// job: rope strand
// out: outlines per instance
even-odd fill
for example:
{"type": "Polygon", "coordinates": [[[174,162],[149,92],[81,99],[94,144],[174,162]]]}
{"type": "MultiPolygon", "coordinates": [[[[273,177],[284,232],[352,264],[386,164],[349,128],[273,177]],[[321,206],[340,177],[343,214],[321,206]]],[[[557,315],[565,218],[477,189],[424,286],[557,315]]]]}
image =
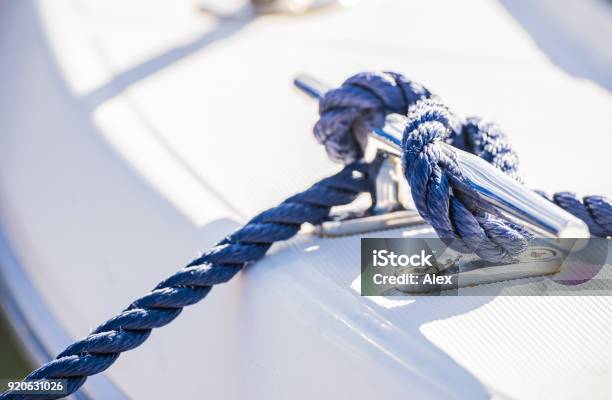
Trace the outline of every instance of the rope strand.
{"type": "Polygon", "coordinates": [[[369,170],[367,164],[355,163],[347,166],[339,173],[316,183],[308,189],[287,199],[276,207],[263,212],[183,268],[157,285],[153,290],[132,303],[122,312],[97,327],[86,337],[70,345],[54,359],[29,374],[24,380],[66,379],[67,394],[57,395],[27,395],[11,392],[0,394],[0,400],[35,399],[57,399],[73,393],[84,384],[88,376],[95,375],[109,368],[117,359],[121,353],[136,348],[146,341],[152,330],[166,325],[178,317],[184,307],[195,304],[205,298],[214,285],[227,282],[245,266],[262,258],[273,243],[291,238],[297,233],[303,223],[319,224],[327,218],[331,207],[350,203],[359,194],[370,190],[369,170]]]}
{"type": "MultiPolygon", "coordinates": [[[[475,253],[488,261],[509,262],[523,251],[533,236],[523,228],[498,217],[475,202],[471,196],[453,152],[438,145],[443,141],[477,155],[519,181],[518,159],[501,130],[496,126],[473,117],[462,121],[425,88],[396,73],[381,72],[359,74],[350,78],[339,88],[328,92],[320,102],[320,119],[314,129],[315,136],[333,160],[348,164],[342,171],[315,184],[305,191],[289,198],[276,207],[263,212],[183,268],[157,285],[153,290],[130,304],[124,311],[100,325],[87,336],[69,346],[54,359],[29,374],[24,380],[53,379],[66,379],[67,395],[27,395],[11,392],[0,393],[0,400],[60,398],[73,393],[86,382],[87,377],[104,371],[114,363],[121,353],[135,348],[144,343],[153,330],[172,322],[185,307],[202,301],[214,286],[228,281],[247,265],[260,260],[275,242],[289,239],[297,233],[303,223],[319,224],[327,218],[331,207],[350,203],[361,193],[372,190],[368,166],[358,160],[363,156],[361,149],[369,129],[383,126],[386,114],[393,113],[407,114],[409,118],[402,142],[404,173],[411,187],[412,196],[420,215],[433,226],[439,237],[462,251],[475,253]]],[[[612,235],[612,202],[601,196],[586,196],[582,202],[572,193],[561,192],[554,195],[551,201],[586,222],[592,234],[605,237],[612,235]]]]}
{"type": "MultiPolygon", "coordinates": [[[[476,253],[484,259],[499,262],[507,261],[522,252],[531,235],[521,227],[487,212],[469,198],[460,194],[451,195],[450,190],[461,186],[461,173],[452,153],[445,152],[435,143],[442,141],[481,157],[521,183],[518,158],[506,136],[497,125],[472,117],[462,120],[453,114],[429,90],[397,73],[387,72],[366,72],[357,74],[345,81],[341,86],[326,93],[321,100],[319,107],[320,118],[314,129],[315,137],[326,149],[332,160],[346,163],[362,157],[362,147],[370,130],[383,127],[387,114],[396,113],[408,115],[410,122],[404,136],[404,155],[406,177],[411,184],[413,198],[420,215],[431,224],[441,238],[463,241],[463,251],[476,253]],[[480,242],[484,247],[474,247],[480,242]]],[[[585,222],[594,236],[607,237],[612,235],[612,201],[602,196],[588,196],[581,201],[572,193],[558,192],[550,199],[559,206],[585,222]]],[[[460,249],[462,243],[454,243],[460,249]]]]}

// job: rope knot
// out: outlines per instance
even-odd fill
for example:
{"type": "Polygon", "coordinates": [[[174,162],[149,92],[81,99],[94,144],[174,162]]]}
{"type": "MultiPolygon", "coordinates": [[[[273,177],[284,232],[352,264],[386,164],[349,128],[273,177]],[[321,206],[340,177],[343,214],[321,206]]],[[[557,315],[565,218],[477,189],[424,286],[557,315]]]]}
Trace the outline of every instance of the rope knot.
{"type": "Polygon", "coordinates": [[[453,141],[453,145],[456,147],[476,155],[482,158],[514,179],[522,183],[523,179],[519,171],[519,159],[517,154],[513,149],[506,135],[497,124],[485,121],[477,117],[468,117],[464,122],[459,132],[457,139],[453,141]],[[460,135],[462,140],[458,140],[460,135]]]}
{"type": "Polygon", "coordinates": [[[443,103],[435,98],[421,99],[411,111],[409,119],[404,131],[402,142],[404,173],[409,183],[415,205],[421,216],[430,223],[440,237],[458,251],[475,253],[484,259],[496,262],[510,262],[526,248],[531,236],[526,230],[493,214],[477,200],[478,196],[464,183],[465,179],[457,162],[455,153],[449,146],[440,146],[444,142],[453,143],[457,137],[458,120],[443,103]]]}
{"type": "Polygon", "coordinates": [[[410,81],[401,74],[386,72],[367,72],[355,75],[345,81],[342,86],[326,93],[319,103],[319,110],[320,118],[314,128],[314,133],[318,142],[324,145],[329,157],[334,161],[348,164],[358,160],[362,157],[368,132],[373,128],[379,128],[383,126],[386,115],[390,113],[407,114],[408,108],[419,100],[431,95],[429,91],[420,85],[410,81]]]}
{"type": "Polygon", "coordinates": [[[451,127],[454,123],[454,118],[447,107],[442,103],[436,99],[425,99],[418,102],[409,116],[408,124],[405,129],[405,134],[402,141],[404,168],[407,171],[414,171],[414,165],[421,157],[427,157],[429,161],[437,164],[446,160],[442,151],[438,145],[439,142],[448,138],[451,132],[451,127]]]}

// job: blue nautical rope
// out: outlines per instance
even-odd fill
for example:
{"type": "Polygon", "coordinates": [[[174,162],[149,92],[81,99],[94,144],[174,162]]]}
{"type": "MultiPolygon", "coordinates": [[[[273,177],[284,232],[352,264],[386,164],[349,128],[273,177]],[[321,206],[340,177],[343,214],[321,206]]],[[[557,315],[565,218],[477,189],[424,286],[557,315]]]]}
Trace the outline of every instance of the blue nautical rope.
{"type": "MultiPolygon", "coordinates": [[[[456,147],[479,156],[518,181],[523,182],[522,175],[519,171],[519,158],[512,148],[506,136],[496,124],[483,121],[477,117],[469,117],[463,123],[460,132],[453,132],[452,145],[456,147]]],[[[601,237],[612,236],[612,201],[606,197],[597,195],[586,196],[581,199],[572,192],[559,192],[549,196],[541,192],[536,191],[568,212],[585,222],[589,228],[591,235],[601,237]]]]}
{"type": "Polygon", "coordinates": [[[402,143],[404,173],[410,185],[413,200],[421,216],[431,224],[441,239],[451,240],[458,251],[474,253],[486,260],[497,262],[510,262],[525,250],[533,237],[526,229],[496,216],[488,211],[482,204],[474,201],[479,197],[465,182],[461,169],[457,163],[454,152],[440,146],[441,141],[450,141],[454,125],[458,126],[448,108],[438,100],[433,98],[418,100],[409,114],[409,119],[404,131],[402,143]]]}
{"type": "MultiPolygon", "coordinates": [[[[504,133],[494,124],[472,117],[462,120],[453,115],[429,90],[397,73],[385,72],[368,72],[355,75],[344,82],[341,86],[326,93],[321,100],[319,107],[320,118],[314,129],[315,138],[323,145],[332,160],[347,163],[359,158],[368,130],[383,127],[386,115],[393,113],[408,115],[410,121],[405,131],[403,141],[405,175],[411,186],[412,196],[420,215],[431,224],[442,239],[455,240],[454,247],[464,251],[474,252],[485,259],[498,262],[508,261],[522,252],[532,236],[525,229],[495,215],[467,195],[469,188],[462,184],[461,171],[454,160],[454,154],[443,150],[438,144],[442,141],[479,156],[522,183],[518,167],[518,156],[512,149],[504,133]]],[[[602,196],[587,196],[582,203],[573,195],[563,192],[553,195],[551,201],[586,222],[593,236],[612,237],[612,201],[602,196]]]]}
{"type": "Polygon", "coordinates": [[[197,303],[209,293],[213,286],[228,281],[244,267],[262,258],[273,243],[289,239],[296,234],[304,223],[318,224],[327,219],[331,207],[350,203],[359,194],[371,190],[369,166],[360,162],[347,165],[341,172],[316,183],[308,189],[287,199],[277,206],[259,214],[243,226],[174,274],[160,283],[150,292],[133,302],[122,312],[96,328],[87,337],[72,344],[54,359],[29,374],[24,380],[57,379],[66,379],[67,394],[57,395],[27,395],[10,392],[0,394],[1,400],[34,399],[52,399],[64,397],[74,392],[85,383],[87,377],[104,371],[114,363],[121,353],[139,347],[149,336],[152,329],[161,327],[173,321],[181,312],[184,307],[197,303]]]}
{"type": "MultiPolygon", "coordinates": [[[[92,375],[102,372],[112,365],[121,353],[138,347],[148,338],[152,330],[168,324],[178,316],[184,307],[198,302],[206,296],[214,285],[226,282],[244,267],[262,258],[274,242],[290,239],[297,233],[303,223],[319,224],[327,219],[331,207],[351,203],[360,193],[371,192],[372,185],[369,166],[359,161],[363,155],[361,148],[369,129],[383,126],[385,117],[389,112],[409,115],[402,142],[404,172],[418,211],[434,228],[440,237],[463,251],[473,252],[487,260],[507,263],[523,251],[532,237],[525,229],[499,217],[477,201],[466,184],[454,152],[440,145],[443,141],[478,155],[519,181],[518,159],[501,130],[493,124],[484,122],[474,117],[461,121],[435,96],[425,88],[396,73],[359,73],[349,79],[339,88],[328,92],[320,102],[320,119],[314,129],[316,139],[323,144],[332,159],[347,164],[342,171],[315,184],[305,191],[289,198],[276,207],[263,212],[176,273],[160,283],[149,293],[133,302],[122,312],[96,328],[86,337],[69,346],[53,360],[32,372],[24,379],[66,379],[68,394],[74,393],[92,375]]],[[[612,202],[601,196],[586,197],[582,202],[571,194],[563,192],[554,195],[551,200],[587,223],[593,235],[612,236],[612,202]]],[[[0,395],[0,399],[54,399],[67,395],[26,395],[7,392],[0,395]]]]}
{"type": "Polygon", "coordinates": [[[575,193],[568,192],[557,192],[552,197],[544,196],[559,206],[585,222],[593,236],[605,237],[612,236],[612,201],[604,196],[593,195],[583,197],[582,202],[575,193]]]}
{"type": "Polygon", "coordinates": [[[493,140],[505,144],[503,134],[491,125],[482,124],[482,130],[478,120],[472,119],[462,122],[447,109],[429,90],[397,73],[381,72],[359,73],[345,81],[341,86],[326,93],[320,101],[320,118],[314,129],[315,137],[326,149],[333,161],[349,162],[361,156],[362,145],[369,130],[383,127],[386,115],[393,113],[407,114],[410,119],[405,131],[402,147],[404,152],[404,169],[416,207],[422,217],[431,224],[440,238],[446,241],[459,251],[472,252],[489,261],[509,262],[525,250],[531,236],[525,229],[487,212],[470,197],[459,193],[451,194],[451,189],[471,190],[463,183],[461,172],[454,159],[454,155],[443,150],[435,144],[441,140],[456,145],[481,156],[511,175],[516,176],[517,158],[507,145],[494,147],[490,145],[493,140]]]}
{"type": "Polygon", "coordinates": [[[428,90],[419,84],[408,80],[402,75],[390,72],[373,72],[357,74],[345,81],[341,87],[332,90],[325,94],[319,103],[320,118],[314,128],[315,137],[319,143],[323,144],[329,156],[332,160],[346,164],[356,161],[363,156],[362,149],[367,137],[368,131],[374,127],[381,128],[384,124],[386,115],[392,113],[407,114],[409,110],[418,100],[432,96],[428,90]]]}
{"type": "Polygon", "coordinates": [[[459,132],[453,130],[451,143],[453,146],[465,151],[469,152],[483,159],[513,178],[519,182],[523,182],[522,176],[519,170],[519,160],[518,156],[511,146],[505,134],[497,124],[480,119],[479,117],[472,116],[467,118],[463,121],[459,132]]]}

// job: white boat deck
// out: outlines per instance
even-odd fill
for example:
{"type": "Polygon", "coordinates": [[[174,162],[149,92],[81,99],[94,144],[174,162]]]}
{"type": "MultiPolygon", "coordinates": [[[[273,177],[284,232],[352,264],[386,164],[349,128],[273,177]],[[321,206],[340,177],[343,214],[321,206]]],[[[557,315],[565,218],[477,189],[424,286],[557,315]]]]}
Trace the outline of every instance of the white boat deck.
{"type": "MultiPolygon", "coordinates": [[[[612,146],[612,5],[598,0],[564,1],[363,1],[351,9],[322,10],[303,16],[270,15],[247,19],[244,13],[220,20],[196,11],[197,1],[22,1],[5,2],[0,18],[0,76],[5,77],[0,97],[0,224],[4,237],[0,270],[13,314],[21,317],[22,336],[37,339],[37,360],[54,355],[71,341],[81,337],[253,215],[336,170],[309,132],[316,119],[316,105],[295,92],[290,83],[295,74],[307,71],[334,85],[358,71],[383,69],[401,72],[436,92],[461,115],[479,115],[500,122],[518,151],[528,186],[551,192],[570,189],[582,194],[612,194],[609,153],[612,146]]],[[[352,287],[359,273],[359,238],[323,239],[305,233],[286,244],[275,245],[268,257],[184,312],[174,323],[153,333],[144,346],[121,356],[110,370],[85,385],[86,393],[103,397],[153,398],[294,399],[406,396],[413,398],[585,398],[608,398],[612,388],[612,297],[429,297],[377,302],[359,296],[352,287]]],[[[385,231],[384,236],[429,235],[430,229],[385,231]]],[[[515,290],[537,295],[538,283],[526,282],[515,290]]]]}

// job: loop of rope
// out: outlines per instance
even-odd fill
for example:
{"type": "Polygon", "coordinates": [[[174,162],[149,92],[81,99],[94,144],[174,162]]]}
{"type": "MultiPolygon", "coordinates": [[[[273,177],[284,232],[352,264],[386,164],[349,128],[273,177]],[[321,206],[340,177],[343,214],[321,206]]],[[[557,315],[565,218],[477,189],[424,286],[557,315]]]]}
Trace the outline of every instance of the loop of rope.
{"type": "Polygon", "coordinates": [[[178,316],[184,307],[197,303],[209,293],[213,286],[228,281],[245,266],[262,258],[274,242],[286,240],[295,235],[303,223],[319,224],[327,218],[331,207],[350,203],[361,193],[372,190],[368,166],[362,163],[354,163],[347,166],[339,173],[318,182],[305,191],[288,198],[276,207],[263,212],[183,268],[157,285],[153,290],[131,304],[122,312],[96,328],[86,337],[69,346],[54,359],[29,374],[24,380],[45,379],[66,379],[67,394],[57,395],[31,395],[8,392],[0,394],[1,400],[34,399],[53,399],[63,397],[75,392],[86,381],[87,377],[102,372],[115,362],[121,353],[138,347],[148,338],[152,330],[168,324],[178,316]]]}
{"type": "Polygon", "coordinates": [[[324,145],[329,156],[332,160],[346,164],[356,161],[363,156],[362,149],[367,137],[368,131],[374,127],[383,127],[385,116],[390,113],[407,114],[411,106],[421,99],[432,96],[428,90],[398,74],[389,72],[358,73],[345,81],[341,87],[330,91],[324,95],[319,104],[320,117],[314,128],[314,133],[318,142],[324,145]]]}
{"type": "Polygon", "coordinates": [[[340,88],[329,91],[320,101],[320,118],[314,129],[315,136],[325,147],[332,160],[346,162],[362,156],[361,150],[370,129],[383,127],[386,116],[391,113],[407,114],[410,119],[404,138],[404,168],[416,207],[422,217],[432,225],[439,237],[450,242],[459,251],[472,252],[489,261],[508,262],[524,251],[531,237],[527,230],[484,211],[465,196],[450,194],[452,188],[468,189],[462,183],[461,174],[452,154],[444,151],[436,145],[436,141],[442,140],[481,156],[512,176],[518,176],[518,159],[509,146],[502,132],[493,125],[482,123],[475,117],[462,122],[448,110],[429,90],[397,73],[373,72],[357,74],[345,81],[340,88]]]}
{"type": "Polygon", "coordinates": [[[454,117],[439,100],[430,98],[418,101],[409,115],[402,142],[404,173],[410,185],[413,200],[421,216],[431,224],[441,239],[453,244],[454,248],[460,251],[474,253],[486,260],[497,262],[510,262],[525,250],[532,236],[524,229],[485,211],[482,207],[472,200],[478,196],[464,182],[463,174],[455,158],[455,153],[439,146],[440,142],[451,138],[454,117]]]}
{"type": "MultiPolygon", "coordinates": [[[[404,154],[406,177],[411,184],[412,193],[417,209],[423,218],[431,224],[442,239],[461,239],[462,243],[454,244],[491,261],[505,261],[521,253],[531,235],[521,227],[485,212],[467,196],[451,193],[453,187],[469,190],[461,185],[460,171],[453,159],[453,155],[440,149],[435,142],[442,140],[458,148],[479,156],[521,183],[522,179],[518,169],[518,157],[503,132],[494,124],[472,117],[462,120],[453,115],[429,90],[397,73],[385,72],[359,73],[345,81],[339,88],[329,91],[320,101],[320,118],[314,129],[315,136],[325,147],[332,161],[349,162],[361,157],[361,145],[365,142],[367,133],[374,128],[382,128],[386,114],[393,113],[408,115],[412,122],[406,130],[404,148],[416,152],[411,155],[404,154]]],[[[594,236],[607,237],[612,235],[612,201],[602,196],[588,196],[581,201],[572,193],[560,192],[552,196],[551,201],[585,222],[594,236]]]]}

